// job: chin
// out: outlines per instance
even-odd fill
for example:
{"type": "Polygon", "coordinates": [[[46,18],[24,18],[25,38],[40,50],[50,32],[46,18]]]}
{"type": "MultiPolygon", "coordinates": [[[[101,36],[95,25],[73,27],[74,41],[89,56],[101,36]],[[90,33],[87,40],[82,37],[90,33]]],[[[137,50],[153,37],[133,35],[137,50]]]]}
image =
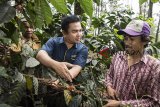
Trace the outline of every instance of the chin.
{"type": "Polygon", "coordinates": [[[137,51],[133,50],[126,50],[126,53],[132,56],[133,55],[137,55],[139,53],[137,51]]]}
{"type": "Polygon", "coordinates": [[[80,43],[80,39],[79,41],[75,41],[75,43],[80,43]]]}

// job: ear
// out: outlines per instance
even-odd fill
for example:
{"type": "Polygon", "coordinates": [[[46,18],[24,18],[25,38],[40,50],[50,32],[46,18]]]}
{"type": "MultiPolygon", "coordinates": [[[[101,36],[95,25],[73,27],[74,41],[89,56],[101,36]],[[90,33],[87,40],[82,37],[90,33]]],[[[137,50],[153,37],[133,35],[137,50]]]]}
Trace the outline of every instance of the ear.
{"type": "Polygon", "coordinates": [[[147,45],[148,42],[146,41],[147,42],[143,42],[143,46],[147,45]]]}
{"type": "Polygon", "coordinates": [[[63,36],[67,35],[67,31],[66,33],[63,29],[62,32],[63,36]]]}

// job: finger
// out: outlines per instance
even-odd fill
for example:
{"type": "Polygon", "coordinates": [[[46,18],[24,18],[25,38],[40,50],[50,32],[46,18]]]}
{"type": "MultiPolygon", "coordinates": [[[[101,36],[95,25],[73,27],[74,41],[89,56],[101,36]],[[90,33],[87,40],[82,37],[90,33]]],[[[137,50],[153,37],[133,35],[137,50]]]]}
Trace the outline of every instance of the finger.
{"type": "Polygon", "coordinates": [[[66,73],[65,71],[66,77],[66,79],[70,81],[71,83],[72,81],[72,77],[68,70],[69,69],[65,69],[66,73]]]}
{"type": "Polygon", "coordinates": [[[58,85],[54,83],[52,83],[52,87],[54,87],[54,89],[58,89],[58,85]]]}
{"type": "Polygon", "coordinates": [[[60,82],[58,78],[54,83],[57,84],[60,82]]]}
{"type": "Polygon", "coordinates": [[[73,64],[68,63],[68,67],[70,67],[70,68],[74,66],[73,64]]]}
{"type": "Polygon", "coordinates": [[[115,95],[115,99],[119,101],[120,100],[117,93],[115,95]]]}
{"type": "Polygon", "coordinates": [[[113,91],[112,93],[108,93],[109,100],[110,99],[115,99],[113,91]]]}

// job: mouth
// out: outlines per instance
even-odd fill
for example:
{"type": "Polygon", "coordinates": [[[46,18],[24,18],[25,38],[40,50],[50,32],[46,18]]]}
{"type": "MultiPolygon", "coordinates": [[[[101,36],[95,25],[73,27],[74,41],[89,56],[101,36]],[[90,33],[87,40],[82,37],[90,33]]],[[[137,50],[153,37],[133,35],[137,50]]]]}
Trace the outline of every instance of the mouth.
{"type": "Polygon", "coordinates": [[[80,41],[81,39],[82,38],[77,38],[76,41],[80,41]]]}
{"type": "Polygon", "coordinates": [[[132,47],[127,45],[126,44],[125,49],[132,49],[132,47]]]}
{"type": "Polygon", "coordinates": [[[34,32],[25,32],[28,34],[32,34],[34,32]]]}

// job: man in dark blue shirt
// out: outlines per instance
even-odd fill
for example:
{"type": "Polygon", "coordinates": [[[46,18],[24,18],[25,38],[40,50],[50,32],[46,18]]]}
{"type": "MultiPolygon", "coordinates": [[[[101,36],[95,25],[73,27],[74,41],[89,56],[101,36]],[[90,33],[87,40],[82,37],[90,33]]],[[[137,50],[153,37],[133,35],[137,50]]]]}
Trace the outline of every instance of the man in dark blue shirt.
{"type": "Polygon", "coordinates": [[[49,39],[43,46],[41,50],[38,53],[36,57],[42,64],[52,69],[60,76],[68,81],[72,82],[72,79],[76,77],[84,66],[85,66],[88,54],[88,48],[83,44],[80,41],[83,35],[80,20],[77,16],[71,15],[72,16],[68,16],[63,19],[61,25],[63,37],[57,37],[49,39]]]}
{"type": "Polygon", "coordinates": [[[83,44],[80,41],[82,37],[82,29],[81,25],[80,20],[78,17],[74,16],[69,16],[64,18],[61,25],[63,37],[52,38],[47,41],[46,44],[44,44],[42,48],[38,53],[36,57],[42,64],[55,70],[55,72],[61,76],[63,78],[71,82],[73,78],[74,78],[78,75],[80,71],[84,66],[86,62],[88,54],[88,48],[83,44]],[[70,68],[72,69],[67,69],[70,68]]]}

